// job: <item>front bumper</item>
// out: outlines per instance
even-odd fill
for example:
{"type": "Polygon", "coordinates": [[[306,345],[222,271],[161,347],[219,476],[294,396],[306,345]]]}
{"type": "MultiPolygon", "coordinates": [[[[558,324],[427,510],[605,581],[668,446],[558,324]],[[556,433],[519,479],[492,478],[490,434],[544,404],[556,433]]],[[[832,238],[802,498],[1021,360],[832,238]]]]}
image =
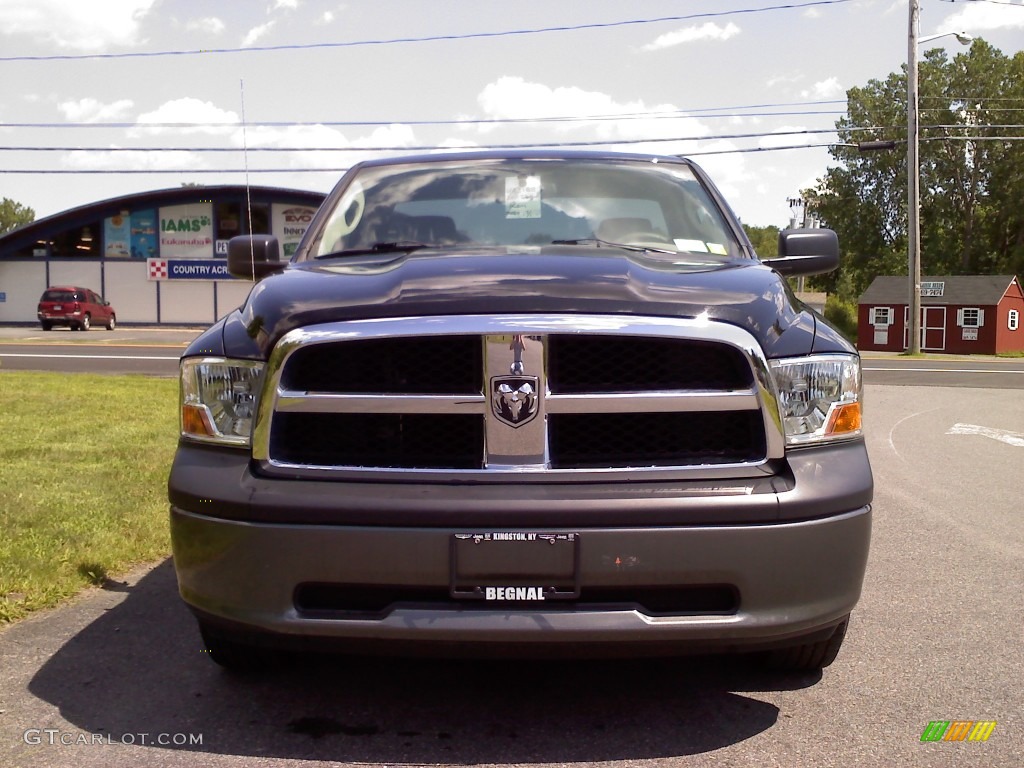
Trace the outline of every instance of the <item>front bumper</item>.
{"type": "Polygon", "coordinates": [[[253,476],[243,453],[181,446],[170,479],[172,541],[181,596],[204,622],[267,638],[283,645],[302,645],[307,639],[381,647],[384,641],[416,649],[428,646],[629,647],[669,647],[678,650],[737,650],[767,647],[827,632],[849,614],[859,598],[868,556],[871,521],[871,474],[862,442],[790,453],[788,474],[718,485],[721,494],[695,483],[639,485],[421,486],[275,480],[253,476]],[[302,585],[389,587],[445,594],[451,577],[450,549],[453,534],[504,530],[569,531],[579,534],[578,567],[584,596],[578,603],[485,603],[451,600],[397,601],[374,615],[306,609],[297,598],[302,585]],[[652,612],[625,599],[603,604],[586,601],[587,591],[698,589],[715,586],[734,590],[736,604],[728,611],[652,612]]]}

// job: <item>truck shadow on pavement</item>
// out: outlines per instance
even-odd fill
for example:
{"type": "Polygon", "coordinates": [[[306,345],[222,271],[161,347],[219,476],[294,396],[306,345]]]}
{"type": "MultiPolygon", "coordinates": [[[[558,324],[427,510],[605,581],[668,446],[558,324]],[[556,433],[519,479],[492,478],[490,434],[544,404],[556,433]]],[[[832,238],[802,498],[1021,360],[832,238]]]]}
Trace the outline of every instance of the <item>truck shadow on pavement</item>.
{"type": "Polygon", "coordinates": [[[201,735],[201,743],[178,746],[179,752],[217,754],[363,763],[414,764],[553,763],[637,760],[704,753],[744,740],[773,727],[780,713],[777,707],[733,691],[773,691],[813,686],[821,675],[796,678],[770,675],[734,658],[630,661],[457,661],[339,657],[295,660],[258,677],[238,677],[224,672],[206,657],[194,621],[178,597],[172,564],[167,560],[141,579],[122,601],[65,642],[31,679],[29,692],[54,706],[73,726],[118,742],[142,734],[201,735]]]}

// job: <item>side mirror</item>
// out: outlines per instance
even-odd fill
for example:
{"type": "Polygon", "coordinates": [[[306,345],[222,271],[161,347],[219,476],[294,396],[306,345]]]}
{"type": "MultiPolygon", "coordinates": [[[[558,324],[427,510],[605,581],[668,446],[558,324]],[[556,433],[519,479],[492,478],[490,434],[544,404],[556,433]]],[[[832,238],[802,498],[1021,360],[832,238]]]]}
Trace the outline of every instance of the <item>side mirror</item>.
{"type": "Polygon", "coordinates": [[[786,276],[805,276],[830,272],[837,268],[840,262],[838,240],[836,233],[830,229],[813,228],[784,230],[779,233],[778,248],[779,256],[763,260],[764,263],[786,276]]]}
{"type": "Polygon", "coordinates": [[[283,269],[287,262],[280,261],[280,246],[277,238],[271,235],[245,235],[231,238],[228,244],[228,253],[227,266],[230,274],[241,279],[257,280],[283,269]]]}

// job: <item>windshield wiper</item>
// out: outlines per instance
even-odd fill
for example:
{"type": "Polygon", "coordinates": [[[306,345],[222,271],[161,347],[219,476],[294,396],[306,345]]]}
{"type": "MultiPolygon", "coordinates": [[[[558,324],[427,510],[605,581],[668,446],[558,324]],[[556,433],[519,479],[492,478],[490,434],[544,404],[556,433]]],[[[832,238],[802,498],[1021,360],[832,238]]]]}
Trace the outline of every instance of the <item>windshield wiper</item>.
{"type": "Polygon", "coordinates": [[[346,249],[318,255],[316,259],[324,259],[348,256],[395,253],[410,253],[416,250],[427,248],[437,248],[441,246],[415,241],[392,241],[390,242],[377,242],[367,247],[346,249]]]}
{"type": "Polygon", "coordinates": [[[561,245],[589,245],[614,247],[634,252],[652,252],[675,255],[679,252],[678,251],[648,246],[619,243],[609,241],[594,237],[589,238],[571,239],[560,239],[552,240],[550,244],[561,245]]]}

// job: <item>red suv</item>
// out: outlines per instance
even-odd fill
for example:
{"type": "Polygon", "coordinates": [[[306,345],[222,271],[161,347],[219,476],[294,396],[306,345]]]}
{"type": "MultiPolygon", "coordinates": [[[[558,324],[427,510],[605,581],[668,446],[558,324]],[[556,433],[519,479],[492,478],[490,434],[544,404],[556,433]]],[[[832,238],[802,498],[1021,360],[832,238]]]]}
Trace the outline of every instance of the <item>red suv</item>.
{"type": "Polygon", "coordinates": [[[37,315],[43,331],[49,331],[54,325],[67,325],[73,330],[88,331],[93,324],[99,324],[110,330],[114,330],[116,323],[116,314],[114,308],[100,296],[91,290],[85,288],[72,286],[52,286],[43,293],[38,305],[37,315]]]}

